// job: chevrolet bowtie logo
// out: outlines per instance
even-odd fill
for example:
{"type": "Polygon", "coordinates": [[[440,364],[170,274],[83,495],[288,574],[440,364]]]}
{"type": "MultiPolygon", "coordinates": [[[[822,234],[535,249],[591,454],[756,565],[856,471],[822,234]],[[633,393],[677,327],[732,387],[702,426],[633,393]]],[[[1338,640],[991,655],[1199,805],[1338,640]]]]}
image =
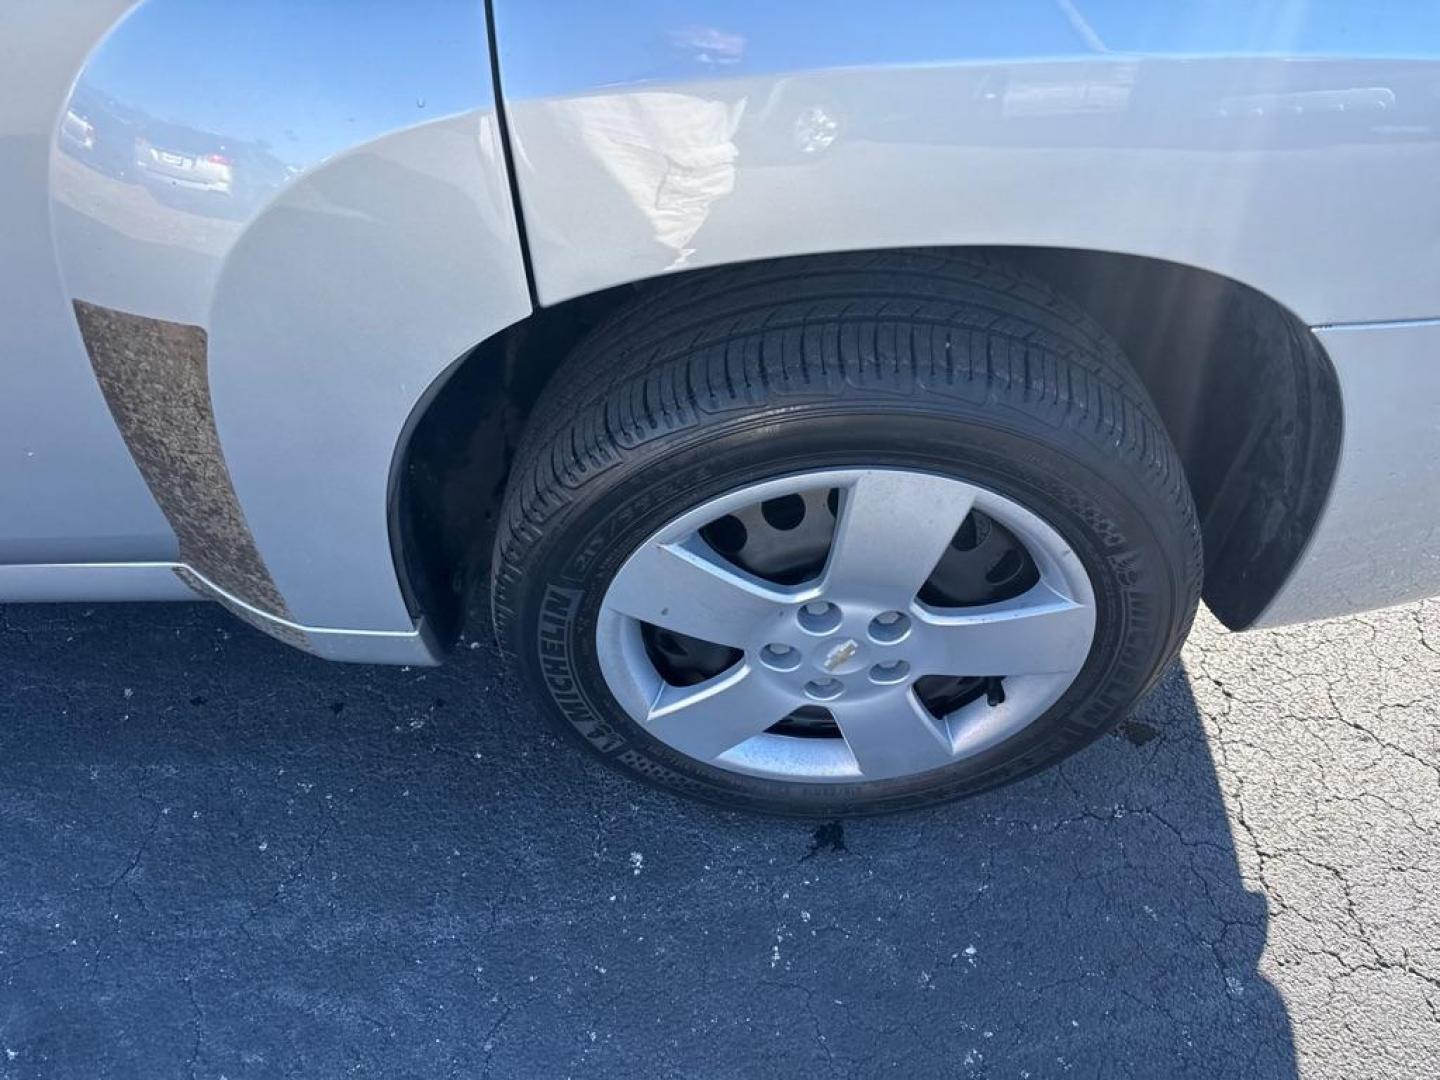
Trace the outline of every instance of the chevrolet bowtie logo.
{"type": "Polygon", "coordinates": [[[826,654],[822,667],[827,671],[833,672],[846,663],[858,652],[858,643],[852,639],[837,645],[826,654]]]}

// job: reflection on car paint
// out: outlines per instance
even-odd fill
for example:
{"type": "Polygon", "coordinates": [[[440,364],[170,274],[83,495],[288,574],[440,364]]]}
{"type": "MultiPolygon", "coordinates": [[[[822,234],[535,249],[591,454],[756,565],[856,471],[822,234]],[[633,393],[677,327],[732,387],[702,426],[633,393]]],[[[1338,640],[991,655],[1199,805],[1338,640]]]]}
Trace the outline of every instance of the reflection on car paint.
{"type": "Polygon", "coordinates": [[[192,126],[163,121],[141,110],[121,104],[118,99],[99,90],[88,77],[78,85],[61,125],[60,151],[106,177],[145,189],[163,205],[198,215],[243,220],[275,196],[299,170],[281,160],[264,140],[244,141],[192,126]]]}

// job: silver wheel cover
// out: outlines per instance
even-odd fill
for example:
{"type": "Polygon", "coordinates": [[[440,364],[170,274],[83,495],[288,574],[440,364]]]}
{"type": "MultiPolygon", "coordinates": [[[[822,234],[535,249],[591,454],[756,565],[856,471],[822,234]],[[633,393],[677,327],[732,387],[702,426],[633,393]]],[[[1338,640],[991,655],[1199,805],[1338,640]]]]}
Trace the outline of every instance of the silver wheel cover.
{"type": "Polygon", "coordinates": [[[1060,698],[1086,663],[1096,630],[1093,587],[1076,554],[1054,528],[1013,499],[949,476],[908,470],[856,468],[806,472],[743,487],[685,512],[651,536],[621,566],[605,592],[597,624],[598,661],[610,691],[631,718],[673,749],[711,766],[770,779],[824,783],[893,779],[922,774],[977,755],[1029,726],[1060,698]],[[748,505],[819,488],[840,490],[833,540],[821,575],[797,586],[775,585],[726,560],[699,535],[704,526],[748,505]],[[1035,561],[1040,580],[1023,594],[999,603],[955,608],[928,607],[917,595],[972,507],[1000,522],[1020,540],[1035,561]],[[696,686],[678,687],[665,681],[647,653],[642,636],[643,622],[742,651],[740,662],[696,686]],[[926,675],[1003,677],[1004,701],[992,706],[981,696],[941,718],[933,716],[914,691],[915,680],[926,675]],[[802,704],[827,708],[843,738],[800,737],[768,731],[802,704]]]}

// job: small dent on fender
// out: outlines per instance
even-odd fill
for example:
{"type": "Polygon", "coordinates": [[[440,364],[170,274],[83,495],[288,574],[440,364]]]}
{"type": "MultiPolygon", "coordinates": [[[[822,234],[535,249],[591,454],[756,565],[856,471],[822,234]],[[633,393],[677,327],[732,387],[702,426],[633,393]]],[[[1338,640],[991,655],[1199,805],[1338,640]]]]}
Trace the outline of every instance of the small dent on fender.
{"type": "MultiPolygon", "coordinates": [[[[75,300],[74,309],[92,366],[113,417],[152,494],[178,537],[181,559],[205,578],[180,573],[187,584],[207,595],[215,595],[205,582],[262,611],[288,620],[292,617],[257,549],[234,490],[217,435],[208,382],[206,333],[201,327],[155,319],[75,300]]],[[[260,622],[242,608],[226,604],[248,622],[260,622]]],[[[261,628],[279,637],[285,636],[268,623],[261,628]]]]}

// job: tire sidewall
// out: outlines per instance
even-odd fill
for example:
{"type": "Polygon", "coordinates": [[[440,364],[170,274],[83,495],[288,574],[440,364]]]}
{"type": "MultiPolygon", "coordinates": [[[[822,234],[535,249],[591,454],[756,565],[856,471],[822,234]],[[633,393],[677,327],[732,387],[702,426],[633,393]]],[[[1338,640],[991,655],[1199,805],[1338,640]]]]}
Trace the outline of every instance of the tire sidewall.
{"type": "Polygon", "coordinates": [[[992,400],[981,411],[967,405],[828,401],[759,410],[725,421],[672,432],[617,457],[608,467],[590,477],[523,555],[507,608],[519,616],[501,620],[501,640],[535,684],[545,687],[561,730],[640,778],[715,802],[780,813],[814,815],[899,810],[975,793],[1040,769],[1102,734],[1146,690],[1187,629],[1194,606],[1177,574],[1187,558],[1183,537],[1128,467],[1103,452],[1093,434],[1061,426],[1035,437],[1036,418],[1020,410],[1009,414],[992,400]],[[665,524],[703,502],[754,483],[813,470],[856,467],[914,469],[946,475],[993,490],[1037,513],[1071,544],[1091,580],[1096,602],[1096,632],[1089,658],[1060,700],[1026,728],[984,752],[923,776],[839,784],[786,781],[753,777],[702,764],[653,737],[623,711],[607,688],[596,654],[596,620],[608,583],[631,553],[665,524]]]}

